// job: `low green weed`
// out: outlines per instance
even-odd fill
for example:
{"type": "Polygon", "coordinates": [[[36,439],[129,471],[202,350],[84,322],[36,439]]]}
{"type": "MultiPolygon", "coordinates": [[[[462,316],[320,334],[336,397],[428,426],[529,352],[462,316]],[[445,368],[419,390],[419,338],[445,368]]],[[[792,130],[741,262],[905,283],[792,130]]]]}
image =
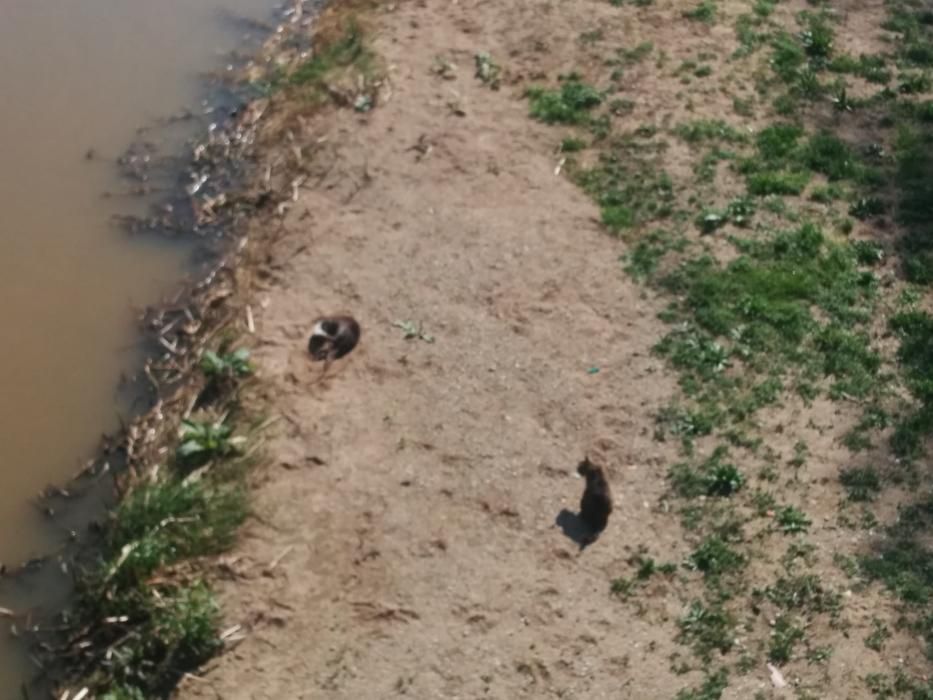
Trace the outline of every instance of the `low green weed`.
{"type": "Polygon", "coordinates": [[[239,452],[247,439],[242,436],[233,436],[233,427],[221,421],[200,421],[189,419],[184,419],[179,433],[180,441],[176,451],[177,458],[183,463],[197,465],[203,464],[211,459],[218,457],[225,457],[239,452]]]}
{"type": "Polygon", "coordinates": [[[878,495],[882,487],[881,478],[876,468],[871,466],[855,467],[844,469],[840,472],[840,482],[846,490],[850,500],[858,502],[865,502],[874,500],[878,495]]]}
{"type": "Polygon", "coordinates": [[[777,511],[775,521],[782,532],[786,534],[791,534],[800,533],[808,531],[811,524],[810,519],[801,511],[795,507],[791,506],[785,506],[777,511]]]}
{"type": "Polygon", "coordinates": [[[717,11],[716,3],[712,0],[701,0],[701,2],[692,9],[683,11],[683,16],[689,19],[709,24],[715,23],[717,11]]]}
{"type": "Polygon", "coordinates": [[[527,93],[530,100],[530,112],[532,117],[545,123],[579,125],[589,121],[591,111],[602,103],[603,97],[599,91],[576,78],[572,77],[563,82],[559,89],[555,90],[540,88],[530,88],[527,93]]]}
{"type": "Polygon", "coordinates": [[[735,643],[735,634],[736,622],[734,616],[720,605],[706,605],[700,601],[694,600],[679,621],[681,640],[691,646],[695,654],[706,663],[710,662],[715,651],[725,654],[731,650],[735,643]]]}

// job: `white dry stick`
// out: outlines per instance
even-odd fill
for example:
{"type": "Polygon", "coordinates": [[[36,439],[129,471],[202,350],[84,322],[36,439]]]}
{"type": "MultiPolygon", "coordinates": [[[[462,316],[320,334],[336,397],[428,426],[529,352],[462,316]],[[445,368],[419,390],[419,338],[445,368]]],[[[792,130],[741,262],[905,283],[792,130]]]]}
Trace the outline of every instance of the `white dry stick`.
{"type": "Polygon", "coordinates": [[[554,171],[554,175],[557,176],[560,174],[563,167],[566,161],[566,157],[562,158],[561,158],[554,171]]]}
{"type": "Polygon", "coordinates": [[[294,546],[290,545],[283,550],[269,565],[264,571],[265,574],[270,574],[279,564],[294,548],[294,546]]]}
{"type": "Polygon", "coordinates": [[[242,628],[241,624],[236,624],[221,633],[219,637],[221,641],[225,641],[232,636],[241,630],[242,628]]]}
{"type": "Polygon", "coordinates": [[[774,687],[779,689],[787,686],[787,683],[781,671],[773,665],[769,663],[767,666],[770,673],[770,678],[774,687]]]}
{"type": "Polygon", "coordinates": [[[250,333],[253,334],[255,333],[255,329],[254,320],[250,304],[248,305],[246,307],[246,312],[247,328],[250,333]]]}

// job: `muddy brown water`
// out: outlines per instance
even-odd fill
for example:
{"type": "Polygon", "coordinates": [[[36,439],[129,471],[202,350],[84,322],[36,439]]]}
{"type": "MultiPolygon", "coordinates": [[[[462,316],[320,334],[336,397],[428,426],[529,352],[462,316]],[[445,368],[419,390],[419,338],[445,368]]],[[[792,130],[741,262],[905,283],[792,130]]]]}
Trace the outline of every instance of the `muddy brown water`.
{"type": "MultiPolygon", "coordinates": [[[[66,538],[67,528],[42,515],[31,500],[48,483],[62,483],[92,455],[102,433],[118,428],[118,385],[121,375],[138,369],[143,352],[136,324],[137,309],[171,292],[191,270],[193,249],[153,238],[130,237],[111,222],[114,214],[142,214],[151,202],[135,197],[102,197],[103,193],[127,190],[114,161],[138,137],[137,129],[189,108],[202,113],[211,93],[203,73],[224,69],[231,52],[259,39],[237,17],[271,22],[275,17],[275,0],[98,0],[68,1],[0,0],[0,371],[0,562],[9,565],[56,550],[66,538]]],[[[0,697],[17,697],[20,683],[31,671],[21,649],[0,632],[0,697]]],[[[205,122],[193,120],[146,135],[165,151],[177,153],[205,122]]],[[[54,593],[33,590],[36,584],[8,584],[0,593],[0,606],[36,606],[54,593]]]]}

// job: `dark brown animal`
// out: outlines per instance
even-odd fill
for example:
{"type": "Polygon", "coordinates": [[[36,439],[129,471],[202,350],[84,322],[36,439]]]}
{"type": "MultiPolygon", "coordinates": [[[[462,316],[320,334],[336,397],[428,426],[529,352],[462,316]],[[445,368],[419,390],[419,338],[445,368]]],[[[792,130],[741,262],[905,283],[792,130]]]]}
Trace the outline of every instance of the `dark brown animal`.
{"type": "Polygon", "coordinates": [[[332,361],[343,357],[351,352],[359,342],[361,335],[360,324],[350,316],[321,317],[315,321],[308,344],[308,349],[314,361],[324,361],[328,364],[332,361]]]}
{"type": "Polygon", "coordinates": [[[580,517],[590,530],[592,535],[588,542],[593,542],[605,528],[613,508],[613,503],[610,488],[603,468],[591,462],[587,457],[578,466],[578,473],[586,479],[586,483],[580,506],[580,517]]]}

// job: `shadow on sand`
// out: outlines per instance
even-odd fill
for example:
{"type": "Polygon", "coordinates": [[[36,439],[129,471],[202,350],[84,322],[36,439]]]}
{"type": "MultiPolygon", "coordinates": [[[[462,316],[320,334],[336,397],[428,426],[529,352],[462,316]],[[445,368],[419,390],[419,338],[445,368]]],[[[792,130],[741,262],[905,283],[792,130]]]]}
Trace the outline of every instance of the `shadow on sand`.
{"type": "Polygon", "coordinates": [[[581,550],[594,542],[597,537],[578,514],[563,508],[556,518],[555,524],[562,530],[563,534],[578,545],[581,550]]]}

